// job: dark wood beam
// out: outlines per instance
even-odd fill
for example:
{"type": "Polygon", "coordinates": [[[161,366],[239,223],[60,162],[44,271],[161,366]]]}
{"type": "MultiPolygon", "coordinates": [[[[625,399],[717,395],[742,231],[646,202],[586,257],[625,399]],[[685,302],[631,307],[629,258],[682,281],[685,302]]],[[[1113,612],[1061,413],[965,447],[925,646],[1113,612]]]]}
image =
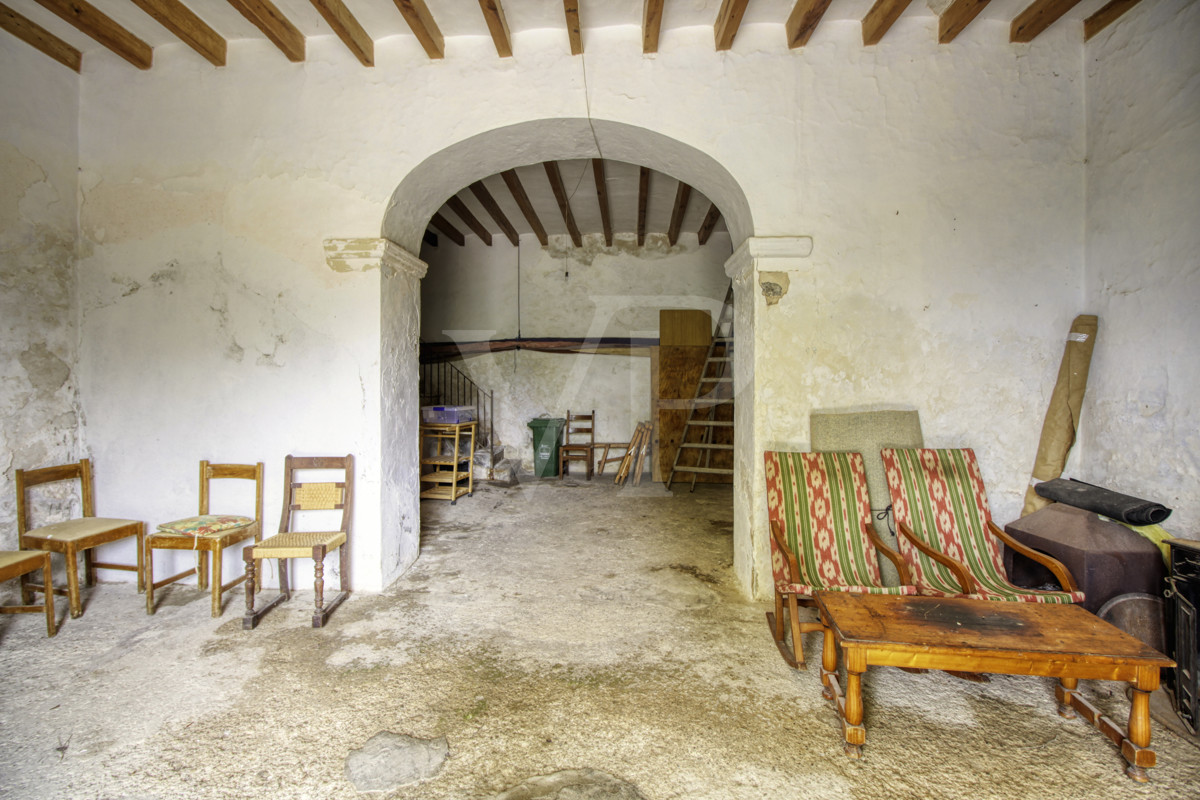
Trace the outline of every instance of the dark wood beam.
{"type": "Polygon", "coordinates": [[[579,13],[579,4],[578,0],[563,0],[568,33],[572,55],[580,55],[583,51],[581,36],[579,13]]]}
{"type": "Polygon", "coordinates": [[[394,0],[396,6],[427,54],[432,59],[439,59],[444,58],[444,38],[424,0],[394,0]]]}
{"type": "Polygon", "coordinates": [[[91,5],[83,0],[36,0],[39,4],[52,12],[137,68],[145,70],[150,68],[152,63],[152,50],[150,46],[91,5]]]}
{"type": "Polygon", "coordinates": [[[447,200],[447,204],[462,221],[488,246],[492,246],[492,234],[478,219],[463,202],[458,196],[452,196],[447,200]]]}
{"type": "Polygon", "coordinates": [[[644,54],[654,53],[658,51],[660,33],[663,11],[664,0],[644,0],[642,29],[643,49],[644,54]]]}
{"type": "Polygon", "coordinates": [[[492,218],[501,229],[514,247],[519,246],[519,237],[514,227],[485,186],[481,182],[477,181],[470,185],[470,190],[492,218]]]}
{"type": "Polygon", "coordinates": [[[465,238],[463,234],[448,221],[438,213],[435,213],[430,220],[431,224],[438,230],[457,245],[461,246],[465,246],[465,238]]]}
{"type": "Polygon", "coordinates": [[[374,67],[373,52],[373,41],[365,31],[351,12],[347,9],[342,0],[309,0],[326,22],[363,66],[374,67]]]}
{"type": "Polygon", "coordinates": [[[221,36],[179,0],[131,0],[134,4],[216,67],[226,66],[227,44],[225,39],[221,36]]]}
{"type": "Polygon", "coordinates": [[[502,172],[501,176],[526,220],[530,225],[542,246],[548,246],[548,237],[515,171],[510,169],[502,172]]]}
{"type": "Polygon", "coordinates": [[[613,243],[613,233],[604,162],[602,158],[594,158],[592,161],[593,173],[606,247],[611,247],[613,243]]]}
{"type": "Polygon", "coordinates": [[[648,203],[648,197],[650,169],[644,166],[640,167],[639,178],[638,206],[637,217],[637,243],[639,247],[644,245],[646,232],[646,222],[648,203]]]}
{"type": "Polygon", "coordinates": [[[880,41],[910,3],[912,0],[877,0],[862,22],[864,45],[869,46],[875,45],[880,41]]]}
{"type": "Polygon", "coordinates": [[[715,226],[721,215],[719,210],[715,204],[711,204],[709,209],[698,232],[698,236],[699,244],[703,245],[707,242],[715,226]]]}
{"type": "Polygon", "coordinates": [[[253,24],[293,62],[301,62],[305,60],[305,37],[269,0],[226,0],[253,24]]]}
{"type": "Polygon", "coordinates": [[[729,50],[737,33],[749,0],[723,0],[714,26],[716,50],[720,51],[729,50]]]}
{"type": "Polygon", "coordinates": [[[438,235],[427,229],[423,232],[423,242],[433,247],[438,247],[438,235]]]}
{"type": "Polygon", "coordinates": [[[805,46],[830,4],[832,0],[797,0],[795,5],[785,25],[786,34],[789,48],[793,49],[805,46]]]}
{"type": "Polygon", "coordinates": [[[558,163],[554,161],[548,161],[542,163],[569,234],[575,247],[582,247],[581,235],[573,216],[569,203],[569,199],[562,181],[558,163]]]}
{"type": "Polygon", "coordinates": [[[1010,32],[1010,43],[1026,43],[1030,42],[1073,7],[1078,4],[1081,0],[1036,0],[1012,21],[1010,32]]]}
{"type": "Polygon", "coordinates": [[[672,247],[677,243],[684,215],[686,211],[691,192],[691,187],[680,180],[677,188],[677,192],[668,231],[668,242],[672,247]]]}
{"type": "Polygon", "coordinates": [[[0,27],[17,38],[23,41],[49,57],[75,71],[80,73],[82,56],[81,52],[34,22],[12,10],[0,2],[0,27]]]}
{"type": "Polygon", "coordinates": [[[1140,0],[1112,0],[1084,21],[1084,37],[1085,41],[1089,40],[1132,8],[1137,5],[1140,0]]]}
{"type": "Polygon", "coordinates": [[[990,0],[954,0],[942,13],[939,18],[939,43],[948,44],[987,6],[990,0]]]}
{"type": "Polygon", "coordinates": [[[490,33],[500,58],[511,57],[513,53],[510,33],[500,0],[478,0],[490,33]]]}

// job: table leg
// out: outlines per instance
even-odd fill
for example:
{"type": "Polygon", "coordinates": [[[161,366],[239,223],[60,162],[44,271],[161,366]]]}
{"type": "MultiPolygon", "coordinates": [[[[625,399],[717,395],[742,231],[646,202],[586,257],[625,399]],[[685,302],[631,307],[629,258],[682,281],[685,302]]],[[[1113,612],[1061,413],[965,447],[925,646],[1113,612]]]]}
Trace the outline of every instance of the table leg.
{"type": "Polygon", "coordinates": [[[865,741],[865,729],[862,724],[863,716],[863,708],[861,688],[861,677],[867,666],[864,651],[846,647],[843,652],[847,672],[845,697],[839,708],[842,715],[845,741],[844,750],[847,756],[858,759],[862,754],[862,746],[865,741]]]}
{"type": "Polygon", "coordinates": [[[1065,719],[1074,719],[1077,715],[1075,709],[1072,704],[1072,697],[1077,693],[1078,683],[1078,678],[1062,677],[1059,685],[1056,689],[1056,697],[1058,701],[1058,714],[1065,719]]]}
{"type": "Polygon", "coordinates": [[[1149,779],[1146,768],[1155,766],[1156,760],[1154,751],[1149,749],[1151,734],[1149,708],[1151,692],[1158,688],[1160,676],[1159,667],[1139,668],[1137,678],[1133,685],[1126,741],[1122,743],[1122,752],[1129,765],[1126,770],[1126,774],[1135,781],[1146,783],[1149,779]]]}
{"type": "Polygon", "coordinates": [[[833,700],[835,696],[831,683],[831,679],[836,679],[837,663],[837,649],[833,631],[827,625],[823,630],[823,641],[822,658],[821,679],[823,686],[822,694],[825,699],[833,700]]]}

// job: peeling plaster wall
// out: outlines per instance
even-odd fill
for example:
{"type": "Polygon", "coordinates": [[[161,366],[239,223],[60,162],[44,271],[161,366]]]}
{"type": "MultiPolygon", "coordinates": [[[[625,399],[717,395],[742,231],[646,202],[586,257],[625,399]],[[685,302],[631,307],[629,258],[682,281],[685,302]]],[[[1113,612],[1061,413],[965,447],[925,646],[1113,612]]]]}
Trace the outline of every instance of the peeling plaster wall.
{"type": "Polygon", "coordinates": [[[76,226],[77,123],[79,78],[74,72],[57,65],[15,38],[4,35],[0,44],[0,206],[0,538],[0,549],[17,549],[14,470],[44,467],[80,458],[80,422],[76,373],[78,336],[74,265],[76,226]]]}
{"type": "Polygon", "coordinates": [[[1176,509],[1165,527],[1180,536],[1195,538],[1200,522],[1200,370],[1197,365],[1200,319],[1195,306],[1200,296],[1200,87],[1200,4],[1183,0],[1138,5],[1088,44],[1087,308],[1100,316],[1100,325],[1082,418],[1084,457],[1080,478],[1127,493],[1154,499],[1176,509]]]}

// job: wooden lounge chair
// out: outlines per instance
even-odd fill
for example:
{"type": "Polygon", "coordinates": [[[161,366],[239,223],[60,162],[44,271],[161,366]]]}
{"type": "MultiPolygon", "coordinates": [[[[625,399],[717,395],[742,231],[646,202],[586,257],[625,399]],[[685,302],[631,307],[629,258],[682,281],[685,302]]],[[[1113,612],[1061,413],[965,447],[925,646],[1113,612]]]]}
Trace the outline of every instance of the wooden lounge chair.
{"type": "Polygon", "coordinates": [[[1079,603],[1085,599],[1067,568],[1051,557],[1020,544],[992,522],[979,465],[971,449],[885,449],[881,451],[899,535],[898,545],[920,594],[940,596],[972,596],[996,600],[1061,603],[1079,603]],[[1041,591],[1018,587],[1007,580],[1001,543],[1045,566],[1053,573],[1063,591],[1041,591]]]}
{"type": "Polygon", "coordinates": [[[801,634],[822,630],[821,622],[800,622],[798,605],[812,606],[814,592],[828,590],[876,594],[915,595],[904,560],[882,541],[872,526],[863,458],[859,453],[799,453],[766,451],[765,460],[772,567],[775,585],[775,612],[766,614],[771,632],[783,658],[791,667],[803,668],[804,660],[801,634]],[[896,565],[902,586],[884,586],[876,554],[881,553],[896,565]],[[791,647],[787,647],[784,614],[785,604],[790,625],[791,647]]]}

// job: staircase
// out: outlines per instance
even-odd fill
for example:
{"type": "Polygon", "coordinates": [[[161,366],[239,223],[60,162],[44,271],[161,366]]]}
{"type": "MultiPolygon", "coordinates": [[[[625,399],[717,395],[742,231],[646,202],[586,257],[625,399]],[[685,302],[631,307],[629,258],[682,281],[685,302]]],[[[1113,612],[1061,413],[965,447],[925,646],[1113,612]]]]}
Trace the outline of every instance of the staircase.
{"type": "Polygon", "coordinates": [[[492,481],[515,482],[516,468],[504,458],[504,447],[495,441],[494,422],[494,394],[478,386],[467,374],[450,362],[443,361],[419,364],[419,385],[420,405],[471,406],[475,409],[476,429],[476,448],[473,458],[473,464],[478,478],[492,481]]]}
{"type": "Polygon", "coordinates": [[[701,474],[733,475],[732,467],[712,467],[713,453],[733,450],[733,443],[716,443],[714,434],[717,429],[726,428],[732,432],[733,421],[716,419],[717,407],[734,405],[733,386],[733,352],[734,348],[733,315],[733,289],[731,283],[726,295],[697,385],[693,399],[688,402],[688,418],[666,484],[668,491],[677,473],[691,474],[691,492],[695,488],[697,476],[701,474]]]}

